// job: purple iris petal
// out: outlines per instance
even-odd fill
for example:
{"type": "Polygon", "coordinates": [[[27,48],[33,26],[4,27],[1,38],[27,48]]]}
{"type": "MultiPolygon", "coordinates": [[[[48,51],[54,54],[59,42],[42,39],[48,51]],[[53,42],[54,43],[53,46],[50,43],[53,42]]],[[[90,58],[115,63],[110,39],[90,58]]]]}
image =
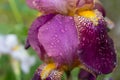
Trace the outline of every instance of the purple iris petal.
{"type": "Polygon", "coordinates": [[[78,76],[79,80],[96,80],[96,76],[95,76],[92,74],[83,69],[81,69],[79,75],[78,76]]]}
{"type": "Polygon", "coordinates": [[[27,3],[30,7],[38,10],[46,13],[57,13],[55,12],[59,13],[57,12],[62,13],[66,13],[64,14],[68,13],[69,9],[76,6],[76,4],[77,0],[27,0],[27,3]]]}
{"type": "Polygon", "coordinates": [[[82,8],[82,7],[89,8],[93,7],[94,1],[95,0],[78,0],[77,5],[77,7],[82,8]]]}
{"type": "MultiPolygon", "coordinates": [[[[47,64],[43,64],[39,66],[34,75],[32,79],[33,80],[44,80],[42,78],[44,75],[45,80],[61,80],[62,74],[62,72],[58,70],[54,69],[49,72],[45,72],[45,68],[46,68],[47,64]],[[44,71],[45,74],[43,74],[44,71]]],[[[47,71],[48,70],[46,70],[46,71],[47,71]]]]}
{"type": "Polygon", "coordinates": [[[79,34],[80,46],[79,45],[81,53],[79,55],[80,59],[83,63],[84,64],[90,69],[91,69],[96,72],[99,73],[107,74],[108,73],[112,72],[116,65],[116,55],[112,39],[108,36],[106,27],[106,23],[105,23],[104,19],[101,19],[99,20],[97,25],[95,26],[89,19],[81,17],[80,17],[77,19],[82,21],[79,21],[78,30],[79,34]]]}
{"type": "Polygon", "coordinates": [[[27,37],[25,44],[25,49],[28,49],[30,46],[30,44],[28,39],[27,37]]]}
{"type": "Polygon", "coordinates": [[[107,16],[106,15],[105,9],[104,8],[100,2],[98,1],[96,1],[95,4],[94,9],[96,9],[102,13],[103,17],[107,16]]]}
{"type": "Polygon", "coordinates": [[[44,66],[48,66],[45,64],[41,64],[37,69],[32,79],[33,80],[42,80],[40,75],[41,75],[42,70],[46,67],[44,66]]]}
{"type": "Polygon", "coordinates": [[[56,15],[55,17],[45,24],[39,29],[38,38],[40,43],[41,43],[49,57],[51,57],[55,59],[54,61],[61,64],[61,63],[64,64],[71,64],[75,62],[72,60],[75,60],[77,56],[76,51],[77,51],[78,43],[78,39],[77,32],[74,21],[73,17],[66,16],[62,15],[56,15]]]}
{"type": "Polygon", "coordinates": [[[40,27],[46,23],[56,15],[52,14],[48,14],[50,15],[45,15],[37,18],[33,23],[30,28],[28,34],[27,44],[30,44],[32,48],[36,51],[37,51],[37,52],[39,56],[39,57],[43,58],[44,51],[41,45],[38,40],[38,31],[40,27]],[[40,48],[41,48],[41,49],[40,50],[40,48]],[[41,54],[41,52],[42,52],[42,53],[41,54]]]}
{"type": "Polygon", "coordinates": [[[52,70],[48,77],[47,76],[46,80],[61,80],[62,76],[62,72],[61,72],[57,70],[52,70]]]}

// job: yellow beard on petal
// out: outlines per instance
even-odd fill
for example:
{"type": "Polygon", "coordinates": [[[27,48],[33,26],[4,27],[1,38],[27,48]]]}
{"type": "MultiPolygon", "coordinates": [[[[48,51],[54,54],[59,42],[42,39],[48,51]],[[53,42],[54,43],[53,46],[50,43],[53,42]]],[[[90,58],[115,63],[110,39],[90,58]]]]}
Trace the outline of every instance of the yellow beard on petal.
{"type": "Polygon", "coordinates": [[[40,11],[37,15],[37,17],[41,16],[42,14],[40,11]]]}
{"type": "Polygon", "coordinates": [[[78,12],[78,15],[81,16],[82,16],[89,19],[93,22],[94,25],[97,25],[98,23],[98,18],[94,10],[86,10],[78,12]]]}
{"type": "Polygon", "coordinates": [[[56,65],[53,63],[46,65],[42,71],[40,75],[42,80],[45,80],[47,78],[45,77],[49,77],[48,76],[52,70],[56,68],[56,65]]]}

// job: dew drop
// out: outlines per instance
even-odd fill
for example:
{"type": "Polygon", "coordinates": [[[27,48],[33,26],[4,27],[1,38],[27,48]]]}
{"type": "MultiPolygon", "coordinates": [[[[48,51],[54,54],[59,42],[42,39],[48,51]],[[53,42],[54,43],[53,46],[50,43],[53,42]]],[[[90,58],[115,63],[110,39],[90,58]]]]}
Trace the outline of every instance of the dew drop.
{"type": "Polygon", "coordinates": [[[57,43],[61,42],[59,41],[61,40],[57,40],[57,43]]]}
{"type": "Polygon", "coordinates": [[[85,41],[85,37],[83,37],[83,41],[85,41]]]}
{"type": "Polygon", "coordinates": [[[50,46],[50,48],[53,48],[53,46],[50,46]]]}
{"type": "Polygon", "coordinates": [[[115,65],[118,63],[114,62],[114,66],[115,65]]]}
{"type": "Polygon", "coordinates": [[[55,37],[57,38],[58,36],[56,33],[55,37]]]}
{"type": "Polygon", "coordinates": [[[51,45],[54,45],[54,43],[51,43],[51,45]]]}
{"type": "Polygon", "coordinates": [[[66,31],[62,29],[61,32],[64,33],[66,31]]]}
{"type": "Polygon", "coordinates": [[[60,52],[61,57],[62,56],[62,52],[60,52]]]}
{"type": "Polygon", "coordinates": [[[71,16],[70,19],[73,19],[71,16]]]}
{"type": "Polygon", "coordinates": [[[47,30],[49,30],[48,26],[46,29],[47,30]]]}
{"type": "Polygon", "coordinates": [[[108,43],[108,40],[106,40],[106,43],[108,43]]]}

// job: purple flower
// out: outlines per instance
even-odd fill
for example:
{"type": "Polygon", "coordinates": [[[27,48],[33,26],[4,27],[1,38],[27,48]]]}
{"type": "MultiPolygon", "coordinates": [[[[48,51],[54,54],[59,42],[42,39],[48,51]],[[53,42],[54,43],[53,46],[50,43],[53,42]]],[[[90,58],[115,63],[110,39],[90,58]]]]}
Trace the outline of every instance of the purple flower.
{"type": "Polygon", "coordinates": [[[66,72],[70,71],[75,67],[82,66],[83,72],[88,73],[88,71],[90,75],[90,79],[88,76],[88,80],[96,80],[96,75],[102,74],[106,74],[112,72],[116,65],[116,55],[112,39],[109,36],[107,30],[107,23],[104,18],[105,17],[105,13],[104,9],[100,3],[93,0],[61,0],[63,1],[55,0],[27,0],[27,4],[32,8],[36,9],[43,12],[45,14],[43,15],[38,17],[32,24],[29,30],[26,44],[26,48],[30,47],[30,46],[37,52],[40,59],[44,61],[45,65],[44,67],[40,66],[36,72],[33,78],[33,80],[44,80],[42,79],[50,80],[60,80],[62,74],[61,72],[65,71],[66,72]],[[58,77],[53,74],[55,71],[58,76],[60,72],[61,73],[61,75],[58,77]],[[56,78],[57,79],[52,79],[51,76],[56,78]]]}
{"type": "Polygon", "coordinates": [[[71,67],[72,63],[70,62],[74,62],[74,57],[76,60],[77,54],[73,54],[76,53],[77,53],[77,49],[79,41],[78,42],[77,32],[73,18],[71,17],[66,16],[58,14],[57,15],[49,14],[50,15],[45,15],[41,17],[38,17],[33,23],[29,31],[28,35],[28,39],[30,44],[33,48],[34,49],[35,49],[42,60],[45,60],[47,56],[47,58],[53,60],[57,63],[62,64],[60,63],[69,64],[71,67]],[[66,58],[67,55],[67,60],[66,58]],[[45,24],[42,24],[43,23],[45,24]]]}
{"type": "MultiPolygon", "coordinates": [[[[59,14],[47,14],[49,15],[44,15],[40,17],[37,18],[33,23],[30,29],[29,30],[27,42],[27,45],[30,44],[34,50],[38,53],[39,57],[45,62],[49,64],[54,63],[57,65],[53,65],[57,68],[61,70],[62,69],[66,69],[66,67],[68,71],[69,67],[71,70],[75,66],[79,65],[78,58],[78,56],[77,51],[79,42],[77,34],[77,29],[76,31],[75,23],[73,17],[61,15],[59,14]]],[[[45,72],[47,70],[46,68],[45,72]]]]}

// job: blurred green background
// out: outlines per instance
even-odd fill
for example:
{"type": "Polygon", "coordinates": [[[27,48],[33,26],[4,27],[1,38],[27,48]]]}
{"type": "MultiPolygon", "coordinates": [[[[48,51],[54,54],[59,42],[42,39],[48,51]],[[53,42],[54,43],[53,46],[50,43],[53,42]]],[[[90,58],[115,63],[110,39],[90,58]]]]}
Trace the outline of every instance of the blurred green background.
{"type": "MultiPolygon", "coordinates": [[[[0,0],[0,34],[11,34],[9,33],[15,34],[17,35],[20,43],[23,44],[24,44],[25,40],[27,36],[28,29],[32,22],[37,16],[38,12],[29,8],[28,7],[25,2],[25,0],[0,0]]],[[[115,28],[110,32],[110,36],[113,38],[115,45],[117,49],[118,64],[117,67],[113,73],[107,75],[103,75],[98,78],[98,80],[103,80],[103,78],[106,78],[105,80],[109,80],[107,78],[111,78],[111,77],[115,80],[120,80],[120,53],[119,55],[120,49],[120,9],[119,4],[120,6],[120,0],[101,0],[106,10],[107,14],[107,15],[115,24],[115,28]]],[[[16,80],[16,76],[13,71],[10,62],[10,56],[2,55],[2,57],[0,59],[0,80],[16,80]]],[[[36,69],[41,63],[41,62],[35,52],[30,48],[28,51],[30,55],[34,55],[35,56],[37,61],[36,64],[31,67],[30,73],[26,74],[24,74],[20,69],[20,75],[18,80],[30,80],[32,77],[36,69]]],[[[78,71],[79,70],[73,70],[72,75],[73,73],[73,80],[78,80],[76,79],[78,71]]]]}

